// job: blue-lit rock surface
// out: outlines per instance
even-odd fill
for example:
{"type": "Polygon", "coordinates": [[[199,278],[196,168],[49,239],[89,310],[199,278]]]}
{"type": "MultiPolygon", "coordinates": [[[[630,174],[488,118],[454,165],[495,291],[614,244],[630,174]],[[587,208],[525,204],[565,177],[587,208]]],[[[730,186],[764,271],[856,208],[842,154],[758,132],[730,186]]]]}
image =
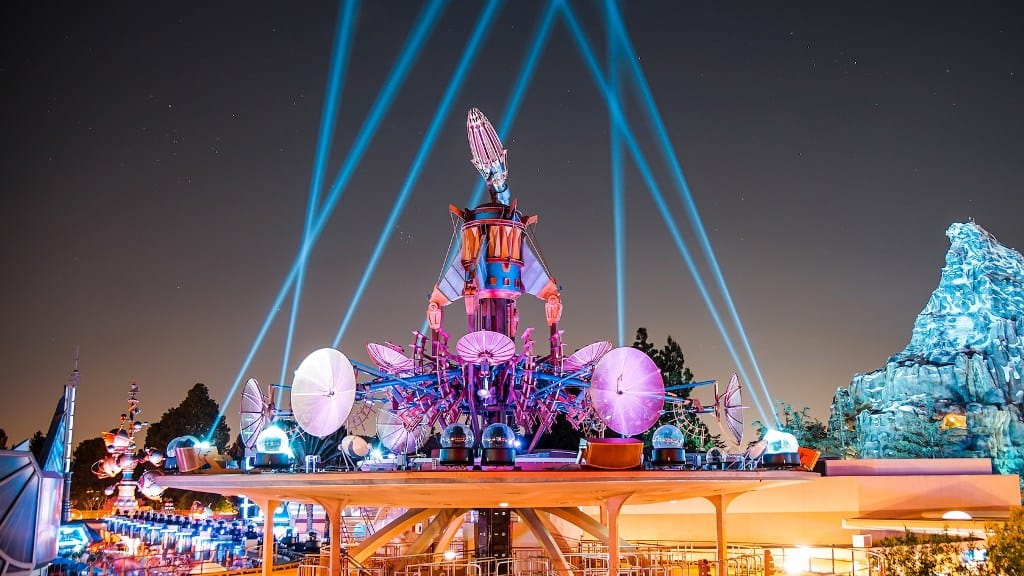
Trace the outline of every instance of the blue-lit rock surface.
{"type": "Polygon", "coordinates": [[[1024,259],[1018,251],[1000,245],[993,236],[973,222],[952,224],[946,233],[951,243],[939,284],[915,323],[909,345],[880,368],[867,374],[857,374],[848,388],[838,390],[833,415],[841,414],[852,431],[848,440],[862,457],[992,457],[995,468],[1002,473],[1024,473],[1024,426],[1022,422],[1024,335],[1024,259]]]}

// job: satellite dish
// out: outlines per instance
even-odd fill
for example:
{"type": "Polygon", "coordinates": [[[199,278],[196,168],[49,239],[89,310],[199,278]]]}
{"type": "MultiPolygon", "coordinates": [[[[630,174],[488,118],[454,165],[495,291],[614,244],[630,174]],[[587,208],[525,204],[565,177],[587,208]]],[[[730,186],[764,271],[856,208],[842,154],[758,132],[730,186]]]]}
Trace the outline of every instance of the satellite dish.
{"type": "Polygon", "coordinates": [[[658,419],[664,404],[664,384],[660,370],[650,358],[640,350],[629,347],[620,347],[612,350],[601,357],[593,371],[589,393],[594,410],[609,428],[625,436],[631,436],[648,430],[658,419]]]}
{"type": "Polygon", "coordinates": [[[724,434],[730,439],[733,446],[738,447],[742,444],[743,434],[743,410],[746,406],[742,406],[741,389],[737,374],[733,373],[724,393],[719,396],[716,384],[715,403],[715,415],[724,434]]]}
{"type": "Polygon", "coordinates": [[[256,438],[269,422],[271,415],[271,407],[262,394],[258,381],[254,378],[249,378],[244,385],[241,399],[240,416],[240,433],[243,443],[249,450],[255,446],[256,438]]]}
{"type": "Polygon", "coordinates": [[[413,422],[408,422],[397,412],[387,409],[382,409],[377,415],[377,435],[383,445],[395,454],[407,454],[416,452],[426,441],[430,433],[430,426],[420,417],[413,422]]]}
{"type": "Polygon", "coordinates": [[[390,374],[396,374],[412,372],[415,366],[414,361],[399,351],[389,346],[370,342],[366,345],[366,349],[371,358],[378,367],[384,372],[390,374]]]}
{"type": "Polygon", "coordinates": [[[587,366],[595,363],[613,348],[611,342],[605,341],[599,341],[586,346],[576,351],[563,361],[563,372],[575,372],[587,366]]]}
{"type": "Polygon", "coordinates": [[[293,415],[302,430],[314,436],[322,438],[338,430],[344,422],[352,408],[355,397],[355,374],[351,363],[344,354],[332,348],[324,348],[315,351],[307,356],[296,369],[291,390],[291,403],[293,415]]]}
{"type": "Polygon", "coordinates": [[[462,337],[457,344],[457,352],[462,360],[473,363],[494,365],[509,361],[515,354],[515,345],[511,338],[503,334],[491,331],[482,330],[469,333],[462,337]]]}

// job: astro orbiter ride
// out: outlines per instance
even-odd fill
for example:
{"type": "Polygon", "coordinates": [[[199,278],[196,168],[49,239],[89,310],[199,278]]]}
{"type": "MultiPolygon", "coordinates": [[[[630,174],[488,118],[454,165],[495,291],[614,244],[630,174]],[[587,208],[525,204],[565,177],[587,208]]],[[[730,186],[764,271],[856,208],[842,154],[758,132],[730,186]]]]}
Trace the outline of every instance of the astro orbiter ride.
{"type": "MultiPolygon", "coordinates": [[[[432,430],[458,423],[468,423],[478,440],[484,427],[500,422],[533,439],[527,451],[532,451],[560,413],[576,428],[598,433],[606,427],[627,436],[650,429],[663,412],[665,402],[673,403],[673,409],[705,414],[713,410],[666,391],[659,369],[645,353],[629,347],[614,350],[610,342],[598,341],[564,357],[560,322],[562,311],[561,291],[539,250],[533,231],[538,216],[523,216],[508,189],[507,153],[487,117],[475,107],[468,112],[467,133],[473,164],[487,184],[490,200],[474,208],[449,207],[453,222],[453,238],[438,279],[431,292],[426,313],[429,335],[414,330],[410,357],[400,345],[368,343],[366,349],[375,366],[350,362],[357,374],[355,407],[386,404],[378,413],[377,424],[382,442],[395,453],[413,453],[432,430]],[[542,300],[548,329],[548,353],[536,354],[532,327],[519,331],[518,299],[526,293],[542,300]],[[445,321],[449,304],[463,299],[467,331],[451,349],[445,321]]],[[[325,399],[339,392],[326,380],[322,387],[325,399]]],[[[336,431],[341,421],[317,428],[336,431]]],[[[265,405],[249,411],[264,414],[265,405]]],[[[293,403],[293,411],[302,411],[293,403]]]]}
{"type": "Polygon", "coordinates": [[[541,256],[531,229],[538,216],[524,216],[510,196],[507,181],[506,151],[486,116],[475,107],[467,115],[467,135],[474,165],[486,183],[491,200],[474,208],[449,207],[457,237],[432,291],[427,309],[428,337],[416,331],[412,358],[405,357],[397,347],[371,343],[366,347],[380,374],[363,388],[367,394],[386,394],[394,410],[410,427],[443,425],[466,420],[477,435],[484,426],[499,421],[539,439],[560,412],[578,427],[593,413],[586,392],[593,367],[611,343],[596,343],[597,352],[581,361],[565,363],[559,322],[563,308],[558,285],[541,256]],[[527,293],[543,301],[548,329],[549,354],[536,356],[532,328],[519,332],[518,299],[527,293]],[[464,301],[467,333],[458,340],[454,350],[449,347],[449,335],[444,326],[447,306],[460,298],[464,301]]]}

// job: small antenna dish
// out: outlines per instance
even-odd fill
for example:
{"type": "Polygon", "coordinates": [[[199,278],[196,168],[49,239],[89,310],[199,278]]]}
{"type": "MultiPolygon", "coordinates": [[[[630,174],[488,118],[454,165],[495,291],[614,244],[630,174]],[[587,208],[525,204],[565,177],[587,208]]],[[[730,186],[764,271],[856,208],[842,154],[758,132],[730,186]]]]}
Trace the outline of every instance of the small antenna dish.
{"type": "Polygon", "coordinates": [[[241,399],[240,416],[240,434],[245,448],[252,449],[255,445],[256,439],[269,422],[271,418],[271,407],[262,394],[258,381],[254,378],[249,378],[244,385],[241,399]]]}
{"type": "Polygon", "coordinates": [[[388,374],[396,374],[409,373],[413,372],[415,365],[413,360],[400,352],[389,346],[371,342],[366,345],[366,349],[371,358],[378,367],[384,372],[388,374]]]}
{"type": "Polygon", "coordinates": [[[613,348],[611,342],[605,341],[599,341],[586,346],[576,351],[563,361],[563,372],[575,372],[585,367],[596,363],[613,348]]]}
{"type": "Polygon", "coordinates": [[[724,393],[719,396],[716,382],[715,403],[715,415],[723,432],[730,441],[731,445],[738,448],[742,444],[743,434],[743,411],[746,407],[742,405],[741,387],[736,373],[733,373],[724,393]]]}
{"type": "Polygon", "coordinates": [[[397,412],[387,409],[382,409],[377,415],[377,435],[383,445],[395,454],[407,454],[416,452],[426,441],[430,433],[430,426],[423,420],[422,416],[417,417],[415,421],[407,421],[397,412]]]}
{"type": "Polygon", "coordinates": [[[457,352],[462,360],[476,364],[488,364],[492,366],[508,361],[515,355],[515,343],[507,336],[497,332],[482,330],[469,333],[462,337],[457,344],[457,352]]]}
{"type": "Polygon", "coordinates": [[[332,348],[324,348],[315,351],[307,356],[296,369],[291,390],[291,403],[293,415],[302,430],[314,436],[322,438],[338,430],[343,424],[352,408],[355,398],[355,374],[351,363],[344,354],[332,348]]]}
{"type": "Polygon", "coordinates": [[[658,419],[664,404],[664,385],[660,370],[654,362],[642,351],[629,347],[614,348],[603,356],[594,368],[589,393],[594,410],[609,428],[625,436],[631,436],[648,430],[658,419]]]}

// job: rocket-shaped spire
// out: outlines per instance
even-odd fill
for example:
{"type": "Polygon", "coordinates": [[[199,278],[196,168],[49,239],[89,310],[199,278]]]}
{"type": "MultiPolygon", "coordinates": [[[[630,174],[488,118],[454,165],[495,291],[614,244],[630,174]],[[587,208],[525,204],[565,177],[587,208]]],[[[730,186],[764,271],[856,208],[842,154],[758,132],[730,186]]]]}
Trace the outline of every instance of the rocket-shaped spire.
{"type": "Polygon", "coordinates": [[[472,156],[472,163],[488,184],[488,188],[494,199],[507,205],[509,201],[509,194],[506,183],[507,175],[506,157],[507,153],[487,117],[478,108],[471,108],[467,116],[467,136],[472,156]]]}

